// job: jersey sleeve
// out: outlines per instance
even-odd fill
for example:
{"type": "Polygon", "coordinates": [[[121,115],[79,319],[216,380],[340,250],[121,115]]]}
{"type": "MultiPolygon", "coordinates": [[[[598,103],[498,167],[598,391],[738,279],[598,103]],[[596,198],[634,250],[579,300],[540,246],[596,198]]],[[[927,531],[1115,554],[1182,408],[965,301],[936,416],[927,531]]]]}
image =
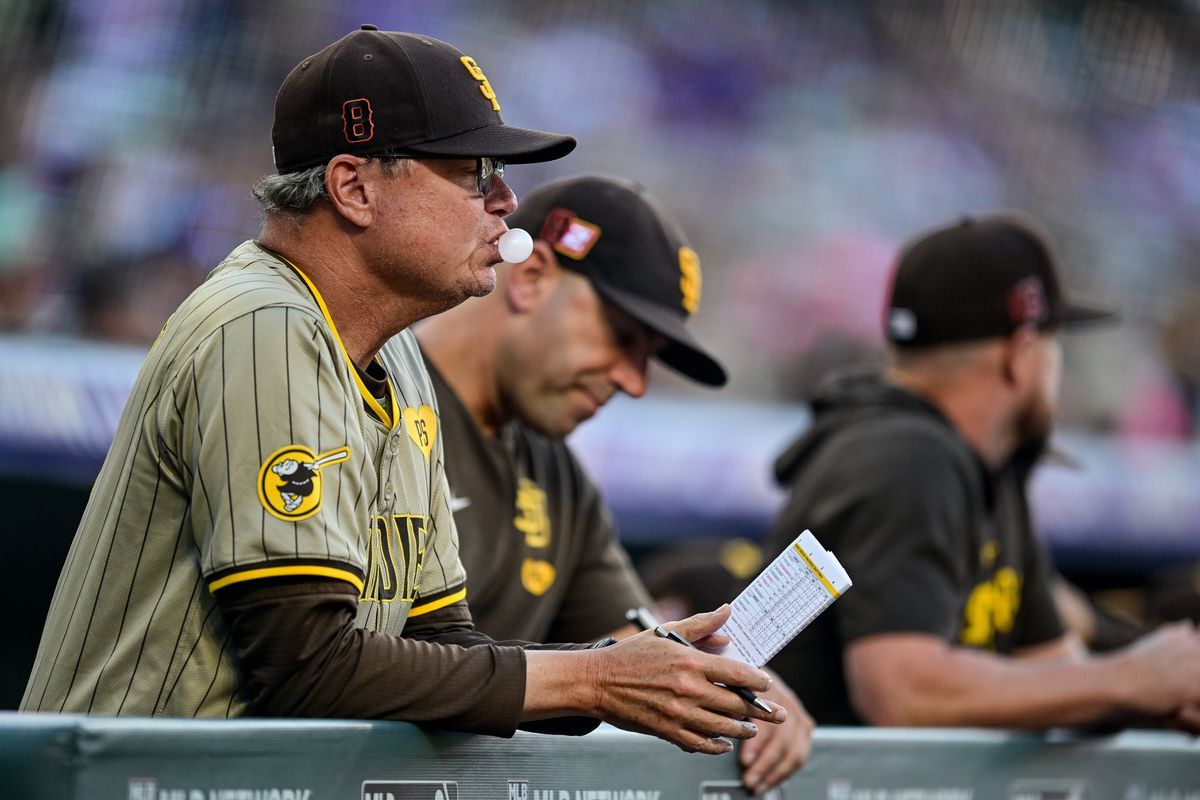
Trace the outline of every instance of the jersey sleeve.
{"type": "Polygon", "coordinates": [[[598,640],[626,624],[625,612],[632,607],[649,606],[651,601],[625,550],[620,545],[613,519],[598,490],[563,445],[572,462],[577,505],[572,519],[575,529],[569,533],[570,538],[578,537],[583,543],[576,571],[572,575],[549,633],[549,640],[559,642],[586,642],[598,640]]]}
{"type": "Polygon", "coordinates": [[[367,517],[366,476],[374,467],[366,462],[361,431],[360,400],[345,390],[344,363],[321,320],[303,309],[272,305],[229,321],[204,340],[180,368],[158,405],[158,424],[163,441],[173,441],[177,475],[190,499],[189,514],[205,580],[210,590],[261,578],[308,576],[341,579],[362,590],[366,561],[359,527],[367,517]]]}
{"type": "Polygon", "coordinates": [[[849,437],[825,447],[803,471],[768,539],[779,550],[808,527],[835,554],[853,580],[853,588],[840,598],[833,608],[843,642],[869,635],[898,632],[926,632],[953,642],[960,626],[960,600],[969,580],[965,570],[964,535],[967,486],[953,459],[935,439],[915,432],[849,437]]]}

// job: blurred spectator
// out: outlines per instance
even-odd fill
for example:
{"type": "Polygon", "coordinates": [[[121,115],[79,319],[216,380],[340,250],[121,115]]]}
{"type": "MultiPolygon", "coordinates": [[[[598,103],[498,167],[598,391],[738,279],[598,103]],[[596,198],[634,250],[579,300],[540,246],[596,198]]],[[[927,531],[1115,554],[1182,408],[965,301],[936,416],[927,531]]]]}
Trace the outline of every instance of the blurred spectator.
{"type": "Polygon", "coordinates": [[[52,295],[46,285],[52,274],[46,267],[46,260],[52,244],[47,237],[49,226],[47,220],[49,200],[26,168],[12,165],[0,171],[0,331],[36,330],[47,326],[52,295]]]}
{"type": "Polygon", "coordinates": [[[154,341],[172,312],[197,284],[196,270],[183,262],[174,249],[167,252],[131,261],[113,259],[90,268],[81,276],[79,295],[80,332],[84,337],[124,343],[148,345],[154,341]]]}
{"type": "Polygon", "coordinates": [[[1118,431],[1122,437],[1133,438],[1153,437],[1163,439],[1188,440],[1195,436],[1197,428],[1197,413],[1200,409],[1200,294],[1190,292],[1174,303],[1172,312],[1158,327],[1157,334],[1144,344],[1136,359],[1128,359],[1134,366],[1125,373],[1128,381],[1127,396],[1120,413],[1118,431]]]}
{"type": "Polygon", "coordinates": [[[1200,425],[1200,294],[1193,293],[1185,299],[1163,329],[1162,336],[1162,347],[1185,414],[1186,435],[1195,436],[1200,425]]]}
{"type": "MultiPolygon", "coordinates": [[[[324,42],[367,19],[388,28],[420,25],[434,35],[468,43],[498,74],[521,73],[507,104],[524,119],[547,117],[588,134],[570,162],[525,170],[517,192],[569,172],[620,170],[657,184],[708,257],[711,309],[703,331],[736,364],[731,393],[761,401],[807,397],[830,361],[877,358],[879,342],[871,332],[887,252],[920,221],[961,208],[1017,204],[1044,212],[1072,261],[1088,269],[1068,277],[1133,309],[1122,337],[1149,340],[1155,325],[1145,310],[1163,307],[1200,279],[1200,150],[1200,56],[1190,43],[1200,30],[1195,8],[1097,0],[1052,10],[1028,2],[923,4],[871,0],[816,6],[750,1],[737,6],[704,0],[680,8],[583,2],[557,6],[519,0],[479,7],[367,1],[335,6],[308,0],[284,6],[185,2],[160,6],[124,0],[9,3],[1,12],[0,138],[30,184],[41,184],[43,214],[23,224],[46,248],[39,258],[1,264],[5,329],[70,331],[94,327],[64,313],[63,298],[97,262],[140,261],[181,242],[204,264],[255,232],[224,187],[245,185],[271,168],[266,109],[295,49],[324,42]]],[[[1125,376],[1091,359],[1074,359],[1071,380],[1092,389],[1064,408],[1064,424],[1112,427],[1125,376]]]]}

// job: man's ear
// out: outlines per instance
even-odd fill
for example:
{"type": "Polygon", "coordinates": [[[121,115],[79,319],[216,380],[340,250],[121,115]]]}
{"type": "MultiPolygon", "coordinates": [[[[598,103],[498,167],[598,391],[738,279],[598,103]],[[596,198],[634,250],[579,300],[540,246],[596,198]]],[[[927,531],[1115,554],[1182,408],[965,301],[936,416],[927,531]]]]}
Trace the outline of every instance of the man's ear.
{"type": "Polygon", "coordinates": [[[532,253],[525,261],[508,266],[509,273],[505,285],[505,298],[510,309],[517,313],[528,313],[538,307],[549,295],[558,281],[561,271],[554,253],[548,243],[543,240],[538,239],[534,241],[532,253]]]}
{"type": "Polygon", "coordinates": [[[369,161],[358,157],[344,154],[333,157],[327,165],[325,176],[325,189],[335,213],[353,225],[362,228],[368,227],[374,220],[375,212],[374,203],[377,198],[373,178],[377,176],[377,171],[368,171],[369,161]]]}
{"type": "Polygon", "coordinates": [[[1034,325],[1026,325],[1019,328],[1004,340],[1005,344],[1001,352],[1003,379],[1005,383],[1023,392],[1027,387],[1039,380],[1038,376],[1036,346],[1040,333],[1034,325]]]}

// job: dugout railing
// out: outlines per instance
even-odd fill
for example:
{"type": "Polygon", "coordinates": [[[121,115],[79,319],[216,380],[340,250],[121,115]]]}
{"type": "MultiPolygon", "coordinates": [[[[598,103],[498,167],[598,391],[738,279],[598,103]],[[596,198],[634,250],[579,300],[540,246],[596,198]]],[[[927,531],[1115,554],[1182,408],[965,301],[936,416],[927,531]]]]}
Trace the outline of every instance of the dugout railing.
{"type": "MultiPolygon", "coordinates": [[[[737,784],[739,770],[733,755],[715,757],[686,754],[658,740],[605,727],[582,738],[519,733],[512,739],[430,732],[402,723],[241,720],[215,721],[124,719],[55,715],[0,713],[0,798],[116,798],[120,800],[322,800],[330,798],[373,800],[684,800],[734,800],[748,796],[737,784]]],[[[1054,732],[1043,736],[994,731],[824,728],[817,732],[810,760],[804,769],[771,794],[772,798],[823,798],[830,800],[1192,800],[1200,799],[1200,739],[1169,732],[1135,732],[1093,737],[1054,732]]]]}

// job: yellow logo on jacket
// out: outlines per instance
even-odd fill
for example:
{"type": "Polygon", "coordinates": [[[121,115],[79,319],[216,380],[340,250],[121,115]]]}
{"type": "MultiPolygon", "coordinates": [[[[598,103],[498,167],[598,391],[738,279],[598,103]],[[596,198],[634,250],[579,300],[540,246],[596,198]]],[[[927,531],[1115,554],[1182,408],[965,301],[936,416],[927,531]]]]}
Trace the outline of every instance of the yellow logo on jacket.
{"type": "Polygon", "coordinates": [[[548,514],[546,494],[535,482],[526,478],[519,478],[515,507],[517,514],[513,521],[514,527],[524,535],[526,546],[532,548],[544,548],[550,545],[551,537],[551,526],[548,514]]]}
{"type": "Polygon", "coordinates": [[[555,567],[550,563],[544,560],[527,558],[522,562],[521,575],[522,585],[529,593],[535,596],[542,596],[554,582],[556,575],[555,567]]]}
{"type": "Polygon", "coordinates": [[[1021,600],[1021,577],[1012,567],[1001,567],[990,580],[982,582],[973,589],[964,608],[964,625],[960,635],[960,642],[965,645],[982,648],[994,647],[996,635],[1012,632],[1021,600]]]}

